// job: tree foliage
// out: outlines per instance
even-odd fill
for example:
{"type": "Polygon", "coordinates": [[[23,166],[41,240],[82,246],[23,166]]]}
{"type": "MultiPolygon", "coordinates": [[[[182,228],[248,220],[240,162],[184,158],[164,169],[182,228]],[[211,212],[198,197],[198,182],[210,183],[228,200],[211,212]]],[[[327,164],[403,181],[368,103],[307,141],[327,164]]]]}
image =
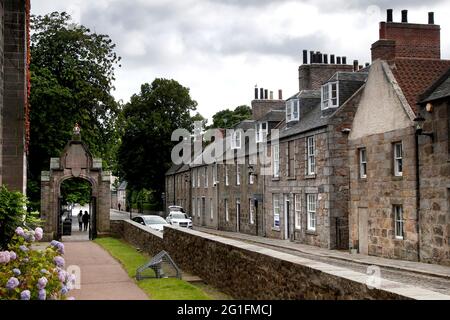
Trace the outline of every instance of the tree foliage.
{"type": "Polygon", "coordinates": [[[250,107],[245,105],[241,105],[236,108],[232,112],[229,108],[218,112],[213,116],[213,123],[209,128],[214,128],[229,129],[233,127],[239,123],[245,120],[251,119],[252,115],[252,111],[250,107]]]}
{"type": "Polygon", "coordinates": [[[75,179],[70,179],[63,182],[61,186],[61,196],[63,197],[65,204],[79,204],[82,206],[91,202],[91,185],[87,180],[81,179],[73,178],[75,179]]]}
{"type": "MultiPolygon", "coordinates": [[[[71,136],[74,124],[79,123],[82,129],[82,138],[88,145],[94,155],[101,157],[114,169],[116,145],[119,137],[116,126],[118,120],[119,106],[112,96],[114,71],[120,60],[115,51],[115,45],[108,36],[94,33],[84,26],[73,24],[70,16],[66,13],[55,12],[44,16],[33,16],[31,20],[31,84],[30,139],[29,162],[30,190],[35,193],[39,192],[39,178],[41,170],[48,170],[50,158],[58,156],[71,136]]],[[[38,198],[38,194],[32,194],[32,198],[38,198]]]]}
{"type": "Polygon", "coordinates": [[[151,190],[159,196],[164,190],[165,173],[171,165],[171,151],[176,142],[170,141],[173,131],[180,128],[193,129],[193,122],[190,112],[196,110],[197,102],[190,97],[189,89],[184,87],[174,80],[162,79],[155,79],[152,83],[142,85],[140,93],[133,95],[129,103],[125,105],[124,110],[125,128],[118,154],[118,158],[121,177],[127,181],[130,188],[137,191],[144,189],[151,190]]]}

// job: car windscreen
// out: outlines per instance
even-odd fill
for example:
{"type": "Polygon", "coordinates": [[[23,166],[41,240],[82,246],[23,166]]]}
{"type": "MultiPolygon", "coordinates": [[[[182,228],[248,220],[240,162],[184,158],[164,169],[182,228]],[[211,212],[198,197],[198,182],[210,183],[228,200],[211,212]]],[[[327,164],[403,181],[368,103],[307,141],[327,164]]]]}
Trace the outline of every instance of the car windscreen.
{"type": "Polygon", "coordinates": [[[174,213],[173,215],[172,213],[172,218],[175,219],[186,219],[186,216],[184,214],[180,213],[174,213]]]}
{"type": "Polygon", "coordinates": [[[143,218],[145,222],[146,225],[159,224],[164,224],[168,223],[161,217],[157,216],[154,216],[150,217],[145,217],[143,218]]]}

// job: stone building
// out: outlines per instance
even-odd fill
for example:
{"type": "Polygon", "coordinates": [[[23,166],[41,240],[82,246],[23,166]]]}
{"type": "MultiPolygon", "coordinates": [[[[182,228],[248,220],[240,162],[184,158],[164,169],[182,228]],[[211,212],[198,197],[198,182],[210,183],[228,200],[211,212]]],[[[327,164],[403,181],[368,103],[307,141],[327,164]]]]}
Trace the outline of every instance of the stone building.
{"type": "Polygon", "coordinates": [[[305,54],[304,65],[300,67],[300,92],[287,100],[285,108],[285,119],[279,126],[279,143],[271,142],[269,147],[272,160],[272,173],[266,177],[265,187],[266,211],[266,234],[270,237],[290,240],[302,243],[331,249],[348,247],[348,213],[347,206],[349,195],[349,173],[346,165],[347,153],[347,134],[344,129],[352,122],[357,97],[356,93],[364,84],[368,74],[359,70],[359,65],[335,64],[334,56],[330,65],[326,56],[316,54],[309,65],[305,54]]]}
{"type": "Polygon", "coordinates": [[[450,164],[448,160],[450,153],[450,141],[449,137],[450,131],[450,68],[444,76],[440,79],[423,95],[419,105],[419,113],[422,117],[416,120],[418,137],[418,159],[420,171],[419,189],[420,205],[419,215],[420,249],[420,260],[429,263],[437,263],[450,266],[450,209],[449,205],[450,183],[450,164]]]}
{"type": "MultiPolygon", "coordinates": [[[[165,200],[166,204],[166,207],[170,206],[175,205],[183,207],[188,214],[191,215],[191,203],[190,199],[192,190],[190,186],[191,178],[191,171],[189,165],[185,164],[186,165],[180,164],[182,165],[173,165],[166,173],[166,186],[165,184],[166,196],[165,200]]],[[[166,211],[169,208],[165,208],[166,211]]]]}
{"type": "Polygon", "coordinates": [[[419,227],[417,178],[415,120],[419,96],[449,68],[450,62],[440,58],[440,27],[434,24],[433,14],[430,14],[429,24],[410,24],[407,20],[407,11],[403,12],[402,23],[392,22],[392,11],[388,10],[388,22],[380,22],[380,39],[372,45],[372,63],[366,84],[362,91],[349,136],[349,157],[351,188],[349,215],[350,233],[350,248],[359,249],[359,253],[406,260],[419,261],[419,227]]]}
{"type": "Polygon", "coordinates": [[[1,23],[0,34],[0,138],[0,184],[6,185],[9,189],[26,193],[27,163],[26,157],[29,131],[28,106],[29,84],[28,80],[29,72],[29,30],[30,4],[29,0],[0,0],[0,19],[1,23]]]}

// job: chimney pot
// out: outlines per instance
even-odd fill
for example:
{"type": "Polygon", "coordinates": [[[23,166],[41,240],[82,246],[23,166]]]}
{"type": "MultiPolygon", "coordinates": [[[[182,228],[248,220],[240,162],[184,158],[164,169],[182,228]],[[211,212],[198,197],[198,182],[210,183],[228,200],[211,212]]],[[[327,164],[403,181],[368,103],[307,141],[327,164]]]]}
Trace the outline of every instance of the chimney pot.
{"type": "Polygon", "coordinates": [[[282,90],[280,89],[278,93],[279,95],[279,100],[282,100],[283,98],[282,90]]]}
{"type": "Polygon", "coordinates": [[[260,94],[259,99],[262,100],[264,99],[264,89],[262,88],[260,88],[260,94]]]}
{"type": "Polygon", "coordinates": [[[337,64],[340,65],[341,63],[341,57],[337,57],[336,60],[337,58],[337,64]]]}
{"type": "Polygon", "coordinates": [[[359,65],[359,70],[363,69],[363,65],[359,65]]]}
{"type": "Polygon", "coordinates": [[[435,24],[434,17],[434,12],[429,12],[428,15],[429,16],[428,20],[428,24],[435,24]]]}
{"type": "Polygon", "coordinates": [[[324,54],[323,56],[324,60],[324,62],[323,60],[324,64],[328,64],[328,54],[324,54]]]}
{"type": "Polygon", "coordinates": [[[255,100],[258,100],[258,89],[259,88],[255,87],[255,100]]]}
{"type": "Polygon", "coordinates": [[[367,62],[365,65],[366,68],[370,66],[370,63],[367,62]]]}
{"type": "Polygon", "coordinates": [[[358,60],[354,60],[353,63],[353,68],[354,72],[358,71],[358,67],[359,63],[358,60]]]}
{"type": "Polygon", "coordinates": [[[310,51],[310,64],[314,63],[314,52],[312,51],[310,51]]]}
{"type": "Polygon", "coordinates": [[[264,94],[264,99],[267,100],[268,100],[268,91],[269,90],[265,89],[264,94]]]}
{"type": "Polygon", "coordinates": [[[402,23],[408,23],[408,10],[402,10],[402,23]]]}
{"type": "Polygon", "coordinates": [[[274,96],[273,91],[270,91],[270,100],[273,100],[274,96]]]}
{"type": "Polygon", "coordinates": [[[343,56],[345,57],[342,57],[342,64],[345,65],[347,64],[347,57],[343,56]]]}
{"type": "Polygon", "coordinates": [[[308,64],[308,54],[307,50],[303,50],[303,64],[308,64]]]}
{"type": "Polygon", "coordinates": [[[393,22],[393,9],[388,9],[387,12],[387,22],[389,23],[393,22]]]}
{"type": "Polygon", "coordinates": [[[336,55],[332,54],[330,56],[330,64],[335,64],[335,56],[336,55]]]}
{"type": "Polygon", "coordinates": [[[321,65],[323,62],[323,54],[321,53],[318,54],[318,60],[320,61],[318,61],[321,65]]]}

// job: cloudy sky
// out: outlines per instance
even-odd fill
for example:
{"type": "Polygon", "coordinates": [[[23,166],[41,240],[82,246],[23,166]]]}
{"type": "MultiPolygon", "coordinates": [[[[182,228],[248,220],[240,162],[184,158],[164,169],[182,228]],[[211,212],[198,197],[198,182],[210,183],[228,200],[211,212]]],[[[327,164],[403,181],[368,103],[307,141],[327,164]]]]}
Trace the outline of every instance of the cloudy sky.
{"type": "Polygon", "coordinates": [[[378,39],[378,22],[385,19],[386,8],[394,8],[394,21],[401,21],[401,9],[409,9],[409,22],[427,23],[427,11],[434,11],[436,22],[442,26],[442,53],[444,58],[450,58],[450,18],[450,5],[444,0],[358,0],[176,0],[98,0],[94,1],[80,0],[32,0],[32,14],[44,14],[54,11],[65,11],[70,13],[76,21],[99,33],[108,34],[117,45],[117,50],[123,59],[122,68],[117,71],[115,98],[128,101],[131,95],[138,92],[142,83],[150,82],[156,77],[172,78],[191,89],[191,95],[199,104],[198,110],[208,118],[221,109],[234,107],[251,102],[255,85],[275,91],[283,89],[285,97],[296,93],[298,85],[297,72],[303,49],[319,51],[340,56],[347,56],[350,62],[357,58],[361,63],[370,62],[370,45],[378,39]]]}

